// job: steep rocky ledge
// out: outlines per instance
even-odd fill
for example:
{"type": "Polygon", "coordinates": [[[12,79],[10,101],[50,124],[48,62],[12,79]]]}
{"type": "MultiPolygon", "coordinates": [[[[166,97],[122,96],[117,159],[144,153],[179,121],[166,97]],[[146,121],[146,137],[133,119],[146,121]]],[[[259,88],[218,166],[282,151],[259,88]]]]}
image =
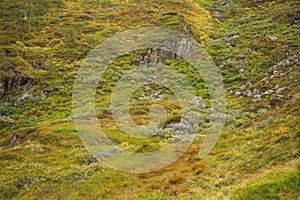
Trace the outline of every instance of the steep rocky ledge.
{"type": "Polygon", "coordinates": [[[5,78],[3,82],[1,83],[0,84],[0,99],[4,97],[6,93],[21,86],[23,86],[27,84],[29,84],[33,82],[31,79],[24,77],[18,72],[14,70],[10,70],[9,72],[9,76],[5,78]]]}

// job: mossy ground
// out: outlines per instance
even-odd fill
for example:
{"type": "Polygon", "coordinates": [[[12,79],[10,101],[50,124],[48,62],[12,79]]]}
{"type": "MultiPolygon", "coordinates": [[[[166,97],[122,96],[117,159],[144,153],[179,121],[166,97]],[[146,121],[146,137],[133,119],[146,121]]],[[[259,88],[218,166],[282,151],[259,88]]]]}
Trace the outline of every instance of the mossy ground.
{"type": "MultiPolygon", "coordinates": [[[[271,101],[266,98],[254,104],[249,97],[237,97],[228,92],[238,88],[250,77],[254,88],[265,89],[260,86],[260,72],[268,72],[271,66],[281,61],[289,50],[299,51],[299,24],[291,25],[291,17],[299,11],[299,3],[295,1],[234,1],[227,5],[226,1],[191,0],[161,1],[157,0],[145,1],[50,1],[46,23],[41,13],[34,11],[30,31],[26,20],[18,14],[22,2],[1,1],[1,42],[1,79],[10,76],[9,69],[14,69],[24,76],[33,80],[33,94],[31,99],[18,106],[14,106],[14,102],[27,90],[19,88],[11,91],[1,100],[1,114],[13,119],[13,124],[1,126],[0,137],[0,199],[192,199],[296,199],[300,196],[299,157],[300,152],[299,85],[296,81],[299,77],[299,63],[295,64],[287,77],[272,79],[270,85],[279,85],[293,88],[283,98],[273,102],[275,106],[272,110],[265,107],[271,101]],[[227,123],[218,143],[212,152],[203,159],[198,159],[198,153],[203,139],[196,139],[190,149],[177,161],[169,166],[154,172],[141,174],[128,174],[110,169],[98,162],[86,151],[79,137],[73,121],[67,120],[72,114],[72,88],[77,71],[86,55],[102,41],[114,34],[126,30],[145,26],[156,26],[169,28],[186,33],[190,31],[197,40],[210,54],[218,66],[224,65],[221,71],[228,94],[228,111],[235,109],[242,111],[235,116],[228,116],[227,123]],[[47,92],[47,99],[40,100],[40,91],[47,92]],[[215,12],[222,12],[222,17],[216,18],[211,15],[215,12]],[[245,68],[249,74],[239,75],[240,68],[245,68]],[[276,36],[279,40],[273,41],[267,39],[269,35],[276,36]],[[11,9],[11,13],[3,12],[11,9]]],[[[131,69],[130,58],[125,56],[113,64],[111,71],[107,72],[106,81],[98,90],[96,103],[98,110],[97,115],[105,133],[116,144],[124,146],[135,152],[154,151],[163,143],[160,138],[140,139],[134,138],[122,133],[117,127],[110,111],[110,94],[117,79],[126,70],[131,69]]],[[[165,62],[170,66],[183,73],[201,96],[209,98],[203,81],[181,60],[165,62]]],[[[147,124],[149,120],[148,113],[150,102],[138,102],[131,105],[133,118],[138,124],[147,124]]],[[[177,104],[163,102],[168,111],[168,122],[176,121],[181,114],[177,104]]]]}

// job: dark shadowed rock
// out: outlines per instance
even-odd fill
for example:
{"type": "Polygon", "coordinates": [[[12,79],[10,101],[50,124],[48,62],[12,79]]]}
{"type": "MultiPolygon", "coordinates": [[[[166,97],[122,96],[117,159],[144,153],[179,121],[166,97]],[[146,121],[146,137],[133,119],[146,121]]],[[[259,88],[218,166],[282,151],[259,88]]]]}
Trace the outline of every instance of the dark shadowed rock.
{"type": "Polygon", "coordinates": [[[9,77],[5,78],[0,87],[0,99],[9,91],[10,91],[20,86],[22,86],[32,82],[31,79],[23,77],[22,77],[20,73],[13,70],[11,70],[10,73],[11,75],[9,77]]]}

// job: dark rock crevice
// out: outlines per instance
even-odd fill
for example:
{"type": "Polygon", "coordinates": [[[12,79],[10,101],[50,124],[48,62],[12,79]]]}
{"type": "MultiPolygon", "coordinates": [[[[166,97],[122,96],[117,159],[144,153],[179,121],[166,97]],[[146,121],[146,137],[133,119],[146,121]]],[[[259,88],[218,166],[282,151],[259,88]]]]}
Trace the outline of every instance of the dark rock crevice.
{"type": "Polygon", "coordinates": [[[4,79],[0,86],[0,99],[4,97],[6,94],[8,92],[21,86],[23,86],[27,84],[33,83],[33,82],[30,78],[24,77],[18,72],[14,70],[10,70],[9,73],[10,75],[4,79]]]}

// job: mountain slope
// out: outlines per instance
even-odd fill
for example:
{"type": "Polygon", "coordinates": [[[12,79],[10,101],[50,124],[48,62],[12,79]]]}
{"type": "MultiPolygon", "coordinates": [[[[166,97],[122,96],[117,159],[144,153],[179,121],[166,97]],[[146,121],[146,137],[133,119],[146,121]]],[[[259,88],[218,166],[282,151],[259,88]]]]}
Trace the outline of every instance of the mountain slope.
{"type": "MultiPolygon", "coordinates": [[[[0,198],[6,199],[205,199],[296,199],[300,196],[299,171],[300,136],[299,111],[299,32],[299,1],[234,1],[183,0],[165,1],[118,1],[100,0],[90,1],[76,0],[72,1],[50,0],[15,2],[5,0],[1,2],[0,63],[1,83],[0,128],[0,198]],[[212,152],[202,160],[197,157],[203,138],[196,139],[190,149],[178,161],[158,171],[142,174],[131,174],[115,171],[104,166],[89,154],[80,140],[72,118],[72,90],[77,71],[88,53],[100,43],[112,35],[126,30],[146,26],[157,26],[191,34],[210,54],[221,71],[227,94],[228,107],[226,123],[218,143],[212,152]]],[[[98,89],[96,102],[98,119],[108,137],[117,145],[128,147],[132,152],[149,152],[160,148],[163,139],[157,136],[149,139],[137,139],[122,133],[115,124],[110,108],[110,96],[117,79],[127,70],[132,68],[132,54],[116,60],[104,78],[108,80],[98,89]]],[[[167,65],[183,73],[209,105],[209,98],[203,82],[184,61],[178,59],[174,61],[166,60],[167,65]]],[[[137,102],[130,109],[136,123],[146,125],[149,121],[149,102],[137,102]]],[[[180,110],[176,104],[162,101],[168,112],[167,123],[171,124],[180,117],[180,110]]],[[[199,134],[205,133],[210,121],[207,118],[199,134]]]]}

